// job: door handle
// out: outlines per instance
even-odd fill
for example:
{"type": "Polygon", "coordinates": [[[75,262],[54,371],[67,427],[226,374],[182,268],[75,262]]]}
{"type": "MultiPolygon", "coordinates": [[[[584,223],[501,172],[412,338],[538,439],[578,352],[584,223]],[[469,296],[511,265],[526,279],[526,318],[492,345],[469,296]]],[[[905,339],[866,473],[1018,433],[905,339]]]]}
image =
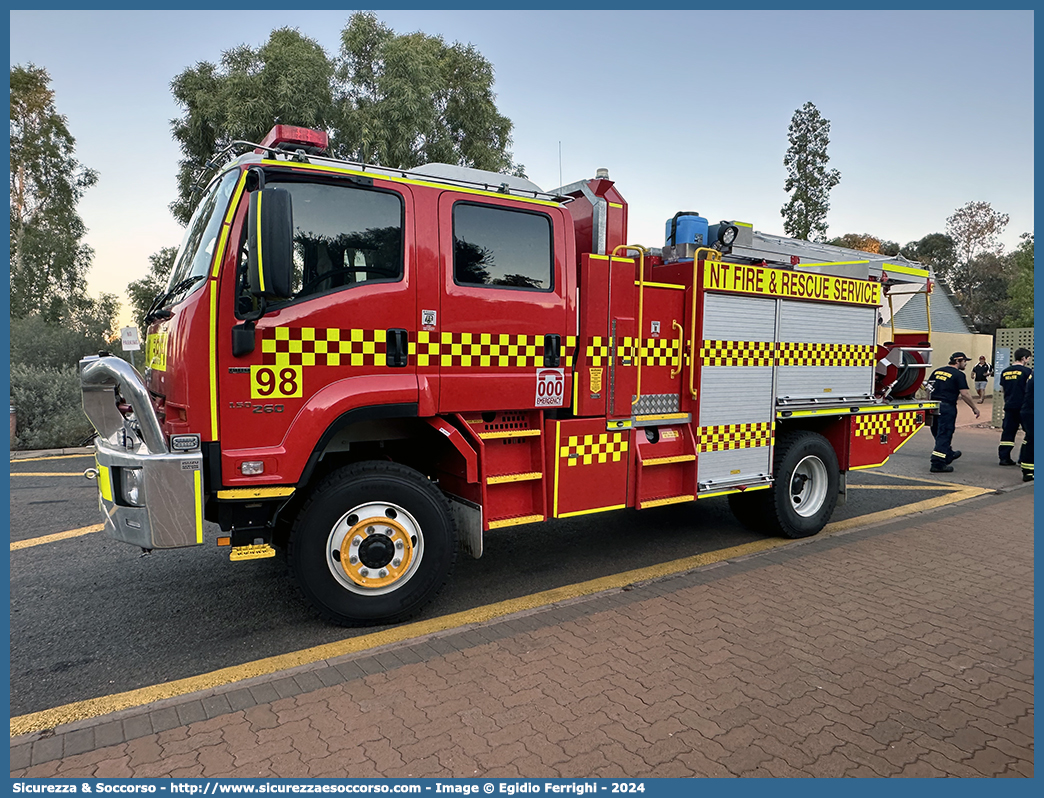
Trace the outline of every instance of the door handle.
{"type": "Polygon", "coordinates": [[[560,366],[561,339],[560,335],[556,334],[545,334],[544,339],[543,355],[544,367],[556,367],[560,366]]]}
{"type": "Polygon", "coordinates": [[[406,329],[388,329],[386,332],[386,365],[389,367],[406,367],[408,360],[408,335],[406,329]]]}

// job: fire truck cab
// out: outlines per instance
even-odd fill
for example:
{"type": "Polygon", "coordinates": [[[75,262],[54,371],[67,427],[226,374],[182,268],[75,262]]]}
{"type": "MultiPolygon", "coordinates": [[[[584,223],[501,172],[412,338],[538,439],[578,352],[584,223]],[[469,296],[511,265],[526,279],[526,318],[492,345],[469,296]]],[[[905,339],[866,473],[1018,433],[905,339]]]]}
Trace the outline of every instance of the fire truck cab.
{"type": "Polygon", "coordinates": [[[665,246],[653,249],[627,243],[627,204],[607,173],[548,192],[521,178],[439,164],[403,171],[330,159],[321,132],[281,125],[213,178],[188,225],[167,289],[150,310],[144,375],[114,356],[81,360],[83,407],[95,427],[100,504],[111,536],[148,550],[201,545],[205,520],[217,523],[233,561],[272,556],[282,546],[303,594],[326,620],[347,625],[398,622],[420,611],[444,586],[459,550],[481,557],[486,533],[558,518],[667,505],[726,495],[743,524],[792,538],[815,534],[828,522],[851,470],[878,466],[917,431],[936,404],[912,398],[931,360],[927,333],[878,346],[878,309],[889,287],[903,282],[930,292],[929,273],[915,264],[867,256],[842,261],[806,242],[767,238],[740,221],[711,225],[696,213],[681,212],[668,222],[665,246]]]}

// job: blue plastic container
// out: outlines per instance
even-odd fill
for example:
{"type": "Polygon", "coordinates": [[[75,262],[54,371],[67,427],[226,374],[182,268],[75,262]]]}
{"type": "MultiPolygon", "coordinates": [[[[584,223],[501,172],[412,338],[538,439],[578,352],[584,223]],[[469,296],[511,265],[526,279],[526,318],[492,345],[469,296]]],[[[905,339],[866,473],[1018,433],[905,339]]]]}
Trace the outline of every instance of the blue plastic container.
{"type": "Polygon", "coordinates": [[[707,219],[694,212],[683,212],[666,221],[665,240],[665,246],[688,244],[693,244],[697,246],[707,246],[709,224],[707,219]]]}

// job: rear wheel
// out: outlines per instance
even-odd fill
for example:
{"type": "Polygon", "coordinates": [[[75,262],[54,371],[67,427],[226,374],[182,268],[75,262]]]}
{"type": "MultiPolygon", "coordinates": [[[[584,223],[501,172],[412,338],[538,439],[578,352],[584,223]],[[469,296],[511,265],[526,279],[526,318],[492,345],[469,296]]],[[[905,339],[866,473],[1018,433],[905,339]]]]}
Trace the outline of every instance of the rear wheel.
{"type": "Polygon", "coordinates": [[[769,501],[769,490],[762,489],[750,492],[731,493],[728,497],[729,507],[737,521],[748,530],[759,532],[765,531],[771,524],[770,513],[772,512],[769,501]]]}
{"type": "Polygon", "coordinates": [[[290,536],[289,561],[300,588],[323,619],[347,626],[400,622],[417,613],[438,595],[453,568],[457,551],[455,530],[446,498],[436,486],[416,471],[394,463],[366,462],[340,469],[323,480],[302,507],[290,536]]]}
{"type": "Polygon", "coordinates": [[[784,436],[777,447],[774,460],[775,481],[772,490],[766,491],[769,508],[766,520],[773,530],[788,537],[801,538],[817,534],[830,519],[837,502],[840,476],[837,458],[833,448],[823,436],[809,431],[797,431],[784,436]]]}

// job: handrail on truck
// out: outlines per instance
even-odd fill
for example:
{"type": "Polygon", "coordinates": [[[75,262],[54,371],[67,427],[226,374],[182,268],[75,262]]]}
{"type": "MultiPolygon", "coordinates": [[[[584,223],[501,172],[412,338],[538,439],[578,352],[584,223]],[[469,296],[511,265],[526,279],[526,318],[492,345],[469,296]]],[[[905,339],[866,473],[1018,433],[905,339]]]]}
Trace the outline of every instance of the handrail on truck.
{"type": "Polygon", "coordinates": [[[707,253],[705,260],[720,262],[721,254],[718,250],[707,247],[700,247],[695,250],[693,258],[692,303],[690,330],[689,352],[690,356],[689,385],[690,394],[693,399],[697,399],[697,390],[694,384],[694,378],[696,361],[695,352],[696,320],[697,294],[697,278],[698,266],[701,251],[707,253]]]}
{"type": "Polygon", "coordinates": [[[632,408],[637,405],[641,397],[641,377],[642,359],[641,355],[643,336],[643,314],[645,281],[644,280],[644,257],[647,251],[645,247],[638,245],[618,245],[612,252],[614,258],[620,250],[637,250],[639,254],[639,306],[636,357],[637,363],[637,372],[636,395],[632,403],[632,408]]]}

